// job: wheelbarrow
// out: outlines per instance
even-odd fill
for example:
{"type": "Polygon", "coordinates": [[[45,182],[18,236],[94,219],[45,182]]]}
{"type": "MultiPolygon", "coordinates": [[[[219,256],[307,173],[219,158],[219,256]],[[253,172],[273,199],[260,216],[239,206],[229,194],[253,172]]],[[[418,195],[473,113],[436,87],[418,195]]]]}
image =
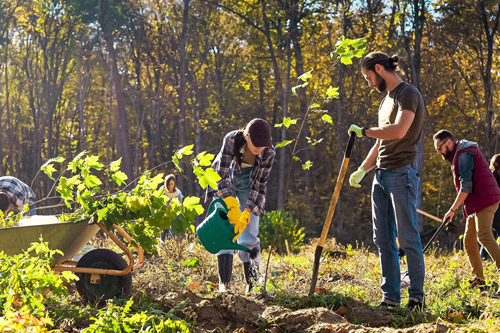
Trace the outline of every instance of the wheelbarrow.
{"type": "Polygon", "coordinates": [[[234,226],[230,224],[227,216],[228,210],[225,203],[222,199],[218,198],[213,200],[208,209],[206,217],[201,224],[197,227],[196,232],[201,243],[210,253],[215,254],[222,250],[231,250],[229,249],[241,250],[249,253],[251,259],[255,259],[259,252],[259,248],[257,247],[250,249],[240,244],[232,242],[232,240],[236,234],[234,231],[234,226]]]}
{"type": "MultiPolygon", "coordinates": [[[[11,227],[0,229],[0,250],[9,255],[19,254],[28,249],[32,243],[37,242],[41,236],[44,241],[48,242],[49,248],[62,251],[63,255],[55,254],[52,270],[59,272],[64,271],[70,271],[76,274],[79,279],[75,284],[79,293],[88,303],[97,303],[115,297],[119,297],[126,294],[130,289],[132,281],[131,272],[142,266],[144,260],[143,249],[139,246],[133,246],[137,253],[138,259],[135,263],[133,252],[113,232],[108,230],[103,223],[89,224],[87,220],[83,220],[76,222],[59,222],[56,216],[46,216],[37,215],[21,219],[17,225],[11,227]],[[103,230],[124,252],[128,259],[128,263],[120,254],[108,249],[95,249],[85,254],[78,261],[72,260],[99,230],[103,230]]],[[[113,229],[131,244],[132,238],[120,227],[114,224],[113,229]]]]}

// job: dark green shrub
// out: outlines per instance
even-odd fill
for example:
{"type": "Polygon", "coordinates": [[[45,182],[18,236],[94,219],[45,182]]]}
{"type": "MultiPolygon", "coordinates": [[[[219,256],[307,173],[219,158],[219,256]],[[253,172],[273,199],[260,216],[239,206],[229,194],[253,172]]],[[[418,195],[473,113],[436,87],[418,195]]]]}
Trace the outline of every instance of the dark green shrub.
{"type": "Polygon", "coordinates": [[[266,248],[271,245],[273,245],[273,251],[275,251],[279,254],[287,254],[285,239],[287,241],[290,252],[297,253],[299,252],[305,235],[303,232],[304,228],[298,228],[299,221],[294,219],[289,213],[278,211],[271,211],[264,214],[260,217],[259,234],[262,248],[266,248]]]}

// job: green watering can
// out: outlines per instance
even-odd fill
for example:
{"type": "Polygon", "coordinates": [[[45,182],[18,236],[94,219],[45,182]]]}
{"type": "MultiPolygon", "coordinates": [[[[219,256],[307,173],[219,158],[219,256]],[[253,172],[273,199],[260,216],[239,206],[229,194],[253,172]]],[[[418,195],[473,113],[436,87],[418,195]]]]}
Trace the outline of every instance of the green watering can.
{"type": "Polygon", "coordinates": [[[221,198],[216,198],[210,205],[206,216],[204,220],[196,229],[197,234],[202,244],[210,253],[215,254],[222,250],[232,249],[245,251],[250,253],[250,258],[255,259],[259,251],[257,247],[251,250],[244,246],[236,243],[233,243],[232,240],[236,234],[234,232],[234,226],[230,224],[227,216],[228,210],[225,203],[221,198]]]}

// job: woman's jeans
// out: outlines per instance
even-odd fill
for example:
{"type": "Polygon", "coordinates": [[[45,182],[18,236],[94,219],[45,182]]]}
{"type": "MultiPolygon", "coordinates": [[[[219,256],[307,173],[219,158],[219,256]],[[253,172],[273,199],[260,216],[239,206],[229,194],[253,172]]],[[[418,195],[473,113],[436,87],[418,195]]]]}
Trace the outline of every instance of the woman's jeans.
{"type": "Polygon", "coordinates": [[[417,224],[416,198],[419,181],[415,164],[392,170],[376,169],[372,189],[373,238],[380,256],[382,280],[381,285],[384,300],[389,300],[400,303],[401,299],[401,283],[399,259],[396,241],[397,235],[399,243],[407,258],[410,285],[408,290],[410,299],[423,300],[424,294],[423,288],[425,275],[425,269],[422,246],[417,224]]]}
{"type": "MultiPolygon", "coordinates": [[[[247,247],[247,248],[252,249],[259,246],[259,254],[255,260],[260,263],[260,240],[258,236],[259,230],[259,216],[255,215],[252,212],[250,215],[250,222],[237,240],[237,243],[247,247]]],[[[247,252],[238,249],[238,254],[240,258],[243,262],[250,262],[250,254],[247,252]]],[[[235,250],[222,250],[217,253],[217,255],[226,254],[233,254],[235,250]]]]}
{"type": "MultiPolygon", "coordinates": [[[[249,223],[237,240],[237,243],[247,247],[248,249],[259,248],[259,253],[254,260],[258,263],[260,262],[260,240],[258,236],[259,230],[259,216],[255,215],[251,212],[249,223]]],[[[235,193],[241,208],[244,205],[248,198],[250,193],[249,181],[252,168],[250,167],[243,167],[239,175],[233,179],[233,190],[235,193]]],[[[244,262],[250,262],[250,253],[238,249],[239,258],[244,262]]],[[[226,254],[233,254],[235,250],[220,250],[217,255],[226,254]]]]}

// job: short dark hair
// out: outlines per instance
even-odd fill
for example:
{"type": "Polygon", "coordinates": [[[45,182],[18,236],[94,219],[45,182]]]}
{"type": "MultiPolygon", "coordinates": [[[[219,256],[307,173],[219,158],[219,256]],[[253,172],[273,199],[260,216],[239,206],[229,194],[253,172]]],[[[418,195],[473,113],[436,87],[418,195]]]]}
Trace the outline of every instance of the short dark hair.
{"type": "Polygon", "coordinates": [[[454,143],[455,141],[455,139],[453,135],[447,130],[443,129],[434,134],[433,138],[434,140],[438,139],[442,141],[446,139],[451,139],[454,143]]]}
{"type": "Polygon", "coordinates": [[[361,67],[370,70],[375,71],[375,65],[378,64],[382,65],[386,70],[394,72],[398,68],[399,56],[395,55],[389,58],[388,54],[381,52],[371,52],[364,57],[361,62],[361,67]]]}
{"type": "Polygon", "coordinates": [[[6,193],[2,192],[0,192],[0,210],[5,213],[8,209],[10,205],[10,201],[8,196],[6,193]]]}

